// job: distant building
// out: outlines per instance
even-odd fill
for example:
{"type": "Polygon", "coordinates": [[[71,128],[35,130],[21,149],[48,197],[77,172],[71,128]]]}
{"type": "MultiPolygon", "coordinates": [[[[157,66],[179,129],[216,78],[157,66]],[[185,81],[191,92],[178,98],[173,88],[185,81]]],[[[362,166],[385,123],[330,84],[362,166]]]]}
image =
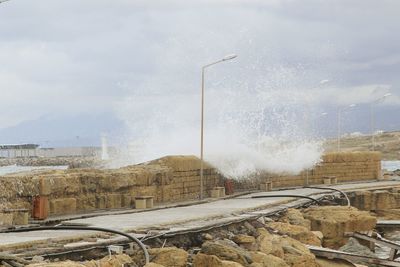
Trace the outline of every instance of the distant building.
{"type": "Polygon", "coordinates": [[[0,145],[0,157],[8,158],[27,157],[35,157],[37,156],[37,152],[39,145],[35,144],[19,144],[15,145],[0,145]]]}
{"type": "MultiPolygon", "coordinates": [[[[18,144],[16,145],[0,145],[0,158],[15,158],[38,157],[96,157],[101,158],[103,149],[105,148],[92,146],[84,147],[58,147],[44,148],[40,148],[38,144],[18,144]]],[[[108,153],[113,155],[116,153],[116,149],[113,147],[107,147],[108,153]]]]}

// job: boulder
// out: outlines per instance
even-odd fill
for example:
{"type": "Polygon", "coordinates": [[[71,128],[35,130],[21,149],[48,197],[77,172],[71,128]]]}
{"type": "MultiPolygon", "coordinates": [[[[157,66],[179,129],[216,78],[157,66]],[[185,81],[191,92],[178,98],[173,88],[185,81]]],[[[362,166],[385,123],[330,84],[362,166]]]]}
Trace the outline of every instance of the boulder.
{"type": "Polygon", "coordinates": [[[38,263],[26,265],[26,267],[84,267],[87,265],[83,265],[83,264],[71,261],[63,261],[63,262],[45,263],[38,263]]]}
{"type": "Polygon", "coordinates": [[[124,254],[119,254],[121,255],[117,255],[107,256],[105,257],[100,260],[93,260],[84,264],[84,266],[89,267],[95,267],[99,266],[106,267],[119,267],[122,265],[127,265],[134,262],[133,261],[128,255],[124,254]]]}
{"type": "Polygon", "coordinates": [[[245,249],[250,251],[257,250],[256,241],[255,237],[247,235],[240,234],[233,237],[232,240],[241,247],[245,249]]]}
{"type": "Polygon", "coordinates": [[[243,265],[233,261],[228,261],[219,259],[217,256],[213,255],[209,255],[201,253],[198,253],[198,254],[194,256],[193,263],[193,267],[243,267],[243,265]]]}
{"type": "Polygon", "coordinates": [[[232,244],[227,241],[218,240],[220,241],[212,242],[208,241],[204,243],[201,248],[201,253],[209,255],[214,255],[223,260],[233,261],[239,263],[244,266],[247,266],[253,262],[249,253],[232,242],[232,244]]]}
{"type": "Polygon", "coordinates": [[[323,247],[338,248],[344,245],[347,241],[347,239],[344,235],[345,232],[366,231],[374,229],[376,224],[377,219],[365,211],[360,211],[354,207],[340,206],[324,206],[322,207],[312,207],[305,210],[304,216],[311,221],[311,227],[313,231],[322,231],[324,238],[323,243],[323,247]]]}
{"type": "Polygon", "coordinates": [[[317,246],[321,246],[321,242],[320,238],[319,238],[307,228],[303,226],[297,225],[292,225],[287,223],[279,222],[273,222],[267,224],[267,227],[269,227],[273,229],[278,231],[280,234],[287,235],[305,244],[317,246]]]}
{"type": "Polygon", "coordinates": [[[143,267],[166,267],[163,265],[151,262],[147,264],[143,267]]]}
{"type": "Polygon", "coordinates": [[[256,263],[257,265],[261,267],[288,267],[288,266],[284,260],[280,258],[270,254],[268,255],[264,253],[260,252],[251,252],[252,257],[254,262],[253,263],[254,265],[251,265],[251,267],[256,267],[256,263]]]}
{"type": "Polygon", "coordinates": [[[257,245],[258,247],[258,251],[262,252],[266,254],[271,254],[277,257],[282,258],[283,258],[284,254],[282,247],[280,243],[280,239],[278,236],[270,234],[267,230],[263,228],[260,228],[256,230],[258,231],[259,235],[256,240],[257,245]]]}
{"type": "Polygon", "coordinates": [[[310,220],[304,218],[304,217],[301,211],[297,209],[291,208],[289,208],[286,212],[286,213],[280,220],[281,222],[285,222],[293,225],[297,225],[305,227],[309,230],[311,229],[311,224],[310,220]]]}
{"type": "Polygon", "coordinates": [[[311,253],[309,249],[300,242],[292,238],[288,237],[281,237],[281,242],[284,253],[284,260],[289,266],[296,267],[319,267],[316,261],[315,255],[311,253]]]}
{"type": "Polygon", "coordinates": [[[174,247],[167,247],[163,248],[158,248],[150,249],[149,252],[151,260],[151,262],[166,266],[167,267],[171,266],[176,267],[186,267],[187,262],[188,258],[188,254],[185,250],[174,247]]]}

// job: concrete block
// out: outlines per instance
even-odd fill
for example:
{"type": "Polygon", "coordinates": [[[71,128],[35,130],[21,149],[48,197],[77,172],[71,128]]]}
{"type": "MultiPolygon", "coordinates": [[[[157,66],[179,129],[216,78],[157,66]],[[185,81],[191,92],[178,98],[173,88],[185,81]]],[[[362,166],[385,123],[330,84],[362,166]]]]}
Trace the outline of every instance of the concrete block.
{"type": "Polygon", "coordinates": [[[221,197],[225,197],[225,187],[215,187],[219,189],[219,196],[221,197]]]}
{"type": "MultiPolygon", "coordinates": [[[[260,185],[260,190],[263,191],[272,191],[272,181],[268,182],[262,183],[260,185]]],[[[292,180],[291,182],[293,182],[292,180]]]]}
{"type": "Polygon", "coordinates": [[[8,213],[6,213],[0,212],[0,226],[12,226],[13,224],[13,214],[11,213],[6,212],[8,213]]]}
{"type": "Polygon", "coordinates": [[[139,196],[135,197],[135,208],[138,209],[153,208],[153,201],[154,197],[152,196],[139,196]]]}
{"type": "Polygon", "coordinates": [[[75,198],[62,198],[60,199],[55,199],[50,201],[50,213],[53,214],[71,214],[76,212],[77,202],[75,198]]]}
{"type": "Polygon", "coordinates": [[[220,196],[220,190],[217,188],[215,188],[211,190],[211,198],[219,198],[220,196]]]}

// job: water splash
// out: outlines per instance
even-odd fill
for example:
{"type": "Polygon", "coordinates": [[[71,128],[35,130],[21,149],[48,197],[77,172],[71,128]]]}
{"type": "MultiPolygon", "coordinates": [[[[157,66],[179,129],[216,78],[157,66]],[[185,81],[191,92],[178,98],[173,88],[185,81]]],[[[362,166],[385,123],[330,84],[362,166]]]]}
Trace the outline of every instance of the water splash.
{"type": "MultiPolygon", "coordinates": [[[[206,93],[204,152],[205,160],[211,163],[226,175],[236,178],[245,177],[261,170],[277,173],[284,172],[294,174],[311,167],[319,161],[322,153],[322,143],[315,139],[310,128],[310,118],[311,108],[307,106],[307,101],[310,97],[310,91],[299,89],[290,84],[282,82],[290,80],[287,69],[275,69],[273,73],[275,77],[258,82],[253,82],[251,86],[247,83],[234,80],[225,85],[221,82],[208,85],[206,93]]],[[[193,155],[199,155],[200,149],[200,95],[190,91],[185,94],[180,91],[173,91],[167,94],[161,90],[150,90],[146,92],[140,89],[119,105],[119,113],[126,123],[129,129],[125,141],[131,144],[129,149],[124,153],[125,164],[142,162],[168,155],[188,154],[193,155]]]]}

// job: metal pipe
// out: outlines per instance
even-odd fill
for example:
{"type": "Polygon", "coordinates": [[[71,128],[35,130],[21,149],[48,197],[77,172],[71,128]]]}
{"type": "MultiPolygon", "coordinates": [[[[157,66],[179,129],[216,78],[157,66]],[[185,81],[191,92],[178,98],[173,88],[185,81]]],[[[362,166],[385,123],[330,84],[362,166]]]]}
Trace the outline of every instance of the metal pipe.
{"type": "Polygon", "coordinates": [[[141,249],[143,250],[145,258],[145,264],[149,263],[150,259],[149,254],[144,244],[139,240],[135,237],[129,234],[119,231],[111,229],[95,227],[72,226],[65,226],[61,225],[59,226],[44,226],[40,227],[28,228],[10,229],[2,231],[3,233],[24,232],[36,231],[55,230],[78,230],[95,231],[106,232],[121,235],[138,244],[141,249]]]}
{"type": "Polygon", "coordinates": [[[276,197],[288,197],[303,198],[311,200],[314,202],[315,202],[319,205],[321,204],[318,200],[308,196],[300,195],[264,195],[260,196],[253,196],[249,198],[266,198],[273,197],[271,198],[276,197]]]}
{"type": "Polygon", "coordinates": [[[350,201],[347,195],[344,191],[334,188],[326,187],[320,187],[308,186],[304,186],[304,188],[316,189],[327,190],[331,190],[336,191],[342,194],[346,198],[347,202],[347,206],[350,206],[350,201]]]}

